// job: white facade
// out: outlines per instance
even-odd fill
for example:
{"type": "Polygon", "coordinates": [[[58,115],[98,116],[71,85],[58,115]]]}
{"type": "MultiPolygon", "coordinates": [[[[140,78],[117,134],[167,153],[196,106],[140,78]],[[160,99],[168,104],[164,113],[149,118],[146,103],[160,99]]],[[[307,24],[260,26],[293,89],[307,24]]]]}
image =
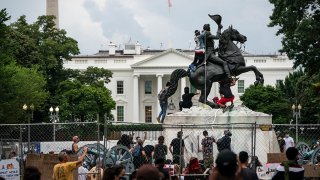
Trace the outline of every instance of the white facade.
{"type": "MultiPolygon", "coordinates": [[[[113,45],[110,42],[109,51],[100,51],[96,55],[82,56],[74,56],[71,61],[65,61],[64,66],[66,68],[85,70],[87,67],[91,66],[108,69],[114,73],[110,83],[105,86],[112,91],[112,96],[116,103],[116,109],[112,111],[116,121],[139,122],[156,122],[156,118],[160,110],[158,103],[157,96],[158,92],[163,88],[169,79],[171,74],[174,70],[179,68],[186,69],[193,60],[194,52],[189,50],[177,50],[173,49],[163,50],[147,50],[141,51],[141,46],[138,44],[131,46],[129,50],[115,50],[113,45]]],[[[286,56],[280,55],[245,55],[246,66],[255,65],[264,76],[266,85],[275,85],[278,80],[283,80],[292,70],[293,62],[289,60],[286,56]]],[[[255,77],[253,71],[239,75],[239,80],[236,86],[232,87],[232,90],[237,100],[245,89],[255,82],[255,77]]],[[[174,95],[168,99],[170,104],[171,99],[176,108],[170,112],[179,111],[178,104],[181,98],[185,86],[191,86],[187,78],[182,78],[179,83],[178,89],[174,95]]],[[[219,96],[217,83],[214,83],[210,95],[207,97],[211,99],[215,96],[219,96]]],[[[198,101],[199,96],[194,96],[194,106],[203,106],[198,101]]]]}

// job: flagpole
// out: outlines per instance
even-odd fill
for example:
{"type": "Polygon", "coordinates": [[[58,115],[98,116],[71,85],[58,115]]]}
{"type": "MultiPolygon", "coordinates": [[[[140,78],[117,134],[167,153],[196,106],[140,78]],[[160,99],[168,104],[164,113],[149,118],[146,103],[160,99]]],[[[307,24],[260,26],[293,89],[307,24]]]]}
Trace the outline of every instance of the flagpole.
{"type": "MultiPolygon", "coordinates": [[[[168,48],[172,48],[171,33],[171,28],[169,24],[168,31],[169,36],[168,39],[169,37],[168,48]]],[[[171,1],[173,0],[168,0],[168,12],[169,20],[171,20],[171,12],[172,2],[171,1]]]]}

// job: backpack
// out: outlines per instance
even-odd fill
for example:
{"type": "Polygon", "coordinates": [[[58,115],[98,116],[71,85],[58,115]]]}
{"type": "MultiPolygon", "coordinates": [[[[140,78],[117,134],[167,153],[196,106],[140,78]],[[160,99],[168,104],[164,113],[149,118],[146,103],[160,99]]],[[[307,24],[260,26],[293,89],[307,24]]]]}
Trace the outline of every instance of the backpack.
{"type": "Polygon", "coordinates": [[[138,145],[133,149],[132,154],[133,157],[137,157],[140,156],[141,150],[140,146],[138,145]]]}
{"type": "Polygon", "coordinates": [[[163,89],[159,92],[158,97],[159,101],[165,101],[167,99],[166,96],[168,89],[169,88],[165,88],[163,89]]]}
{"type": "Polygon", "coordinates": [[[167,153],[166,146],[162,144],[159,144],[155,146],[154,153],[154,157],[155,159],[160,158],[165,158],[165,157],[167,153]]]}

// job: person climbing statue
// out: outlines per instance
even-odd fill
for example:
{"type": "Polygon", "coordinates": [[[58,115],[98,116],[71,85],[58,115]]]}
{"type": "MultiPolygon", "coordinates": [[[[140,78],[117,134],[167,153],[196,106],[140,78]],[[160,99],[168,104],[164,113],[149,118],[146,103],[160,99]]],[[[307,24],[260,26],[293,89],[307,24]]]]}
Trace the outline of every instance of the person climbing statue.
{"type": "Polygon", "coordinates": [[[227,81],[220,81],[219,84],[219,91],[221,98],[219,99],[216,98],[218,97],[213,98],[213,101],[218,104],[222,109],[223,107],[223,111],[224,113],[227,109],[226,103],[229,102],[231,102],[231,106],[230,104],[229,109],[233,108],[234,104],[233,106],[234,95],[232,94],[231,87],[235,85],[238,78],[232,78],[232,80],[231,82],[227,81]]]}
{"type": "Polygon", "coordinates": [[[189,65],[189,67],[187,71],[188,75],[190,72],[190,70],[195,71],[197,66],[203,63],[203,62],[205,58],[205,51],[204,38],[200,38],[198,37],[202,37],[200,32],[199,30],[195,30],[194,40],[196,44],[194,58],[193,62],[189,65]]]}

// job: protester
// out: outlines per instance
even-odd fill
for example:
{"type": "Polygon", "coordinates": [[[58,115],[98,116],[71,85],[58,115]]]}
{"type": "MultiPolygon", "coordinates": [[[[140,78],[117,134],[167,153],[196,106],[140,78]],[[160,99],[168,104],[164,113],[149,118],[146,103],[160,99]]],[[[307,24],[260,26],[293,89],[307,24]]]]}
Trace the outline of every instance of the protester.
{"type": "Polygon", "coordinates": [[[140,169],[138,168],[142,165],[148,160],[144,149],[142,145],[143,145],[143,143],[141,139],[139,139],[135,147],[133,148],[132,153],[133,159],[133,163],[135,167],[135,169],[140,169]]]}
{"type": "Polygon", "coordinates": [[[121,165],[117,165],[113,167],[115,175],[115,180],[120,180],[125,174],[126,173],[124,167],[121,165]]]}
{"type": "Polygon", "coordinates": [[[29,166],[30,167],[26,167],[24,170],[23,176],[23,180],[40,180],[41,178],[41,174],[38,168],[29,166]]]}
{"type": "Polygon", "coordinates": [[[164,180],[169,180],[170,178],[169,173],[168,171],[164,169],[165,159],[161,158],[159,158],[155,160],[155,165],[159,171],[163,174],[164,180]]]}
{"type": "Polygon", "coordinates": [[[127,147],[130,151],[131,149],[131,144],[133,144],[131,139],[130,141],[130,137],[126,134],[122,134],[120,139],[117,143],[117,145],[121,145],[127,147]]]}
{"type": "Polygon", "coordinates": [[[210,168],[213,164],[214,161],[213,156],[213,144],[215,141],[214,137],[211,136],[211,137],[208,136],[208,132],[206,130],[202,132],[204,137],[201,142],[202,147],[203,159],[205,168],[210,168]]]}
{"type": "Polygon", "coordinates": [[[169,147],[169,151],[170,151],[173,157],[173,163],[176,164],[182,165],[181,169],[182,168],[184,167],[184,152],[185,144],[183,138],[182,140],[183,132],[181,131],[180,130],[177,134],[177,138],[174,138],[171,142],[169,147]]]}
{"type": "Polygon", "coordinates": [[[280,152],[282,153],[286,152],[284,151],[285,145],[285,141],[283,137],[283,134],[282,136],[280,131],[277,131],[276,134],[279,146],[280,152]]]}
{"type": "Polygon", "coordinates": [[[115,178],[114,168],[113,170],[112,167],[108,167],[104,170],[103,175],[103,176],[102,180],[114,180],[115,178]]]}
{"type": "Polygon", "coordinates": [[[136,176],[137,180],[158,180],[162,178],[164,178],[163,175],[155,166],[151,165],[143,165],[138,171],[136,176]]]}
{"type": "Polygon", "coordinates": [[[164,146],[164,136],[159,136],[158,139],[158,144],[155,145],[154,150],[152,154],[153,154],[153,157],[155,160],[161,158],[165,160],[166,159],[167,151],[168,153],[168,148],[165,144],[164,146]]]}
{"type": "Polygon", "coordinates": [[[163,123],[165,118],[168,105],[168,95],[167,97],[169,86],[170,88],[171,84],[172,83],[168,82],[166,83],[166,87],[161,90],[158,95],[158,98],[160,105],[161,110],[157,118],[158,123],[163,123]]]}
{"type": "Polygon", "coordinates": [[[84,167],[84,164],[81,164],[83,165],[79,167],[78,170],[78,180],[86,180],[88,176],[88,172],[89,172],[87,168],[84,167]]]}
{"type": "Polygon", "coordinates": [[[295,143],[294,145],[294,141],[292,137],[290,136],[288,130],[285,134],[285,137],[283,138],[285,142],[285,151],[290,147],[294,147],[295,143]]]}
{"type": "Polygon", "coordinates": [[[272,180],[300,180],[304,179],[304,168],[297,163],[299,153],[298,149],[294,147],[289,147],[286,151],[286,156],[288,160],[288,161],[283,162],[277,167],[276,172],[272,178],[272,180]]]}
{"type": "Polygon", "coordinates": [[[74,136],[73,139],[72,150],[73,154],[77,154],[79,150],[78,144],[79,140],[79,137],[78,136],[74,136]]]}
{"type": "Polygon", "coordinates": [[[213,172],[210,176],[209,179],[212,180],[220,180],[224,179],[229,180],[242,180],[241,173],[240,174],[241,169],[238,165],[237,155],[233,152],[227,149],[223,150],[218,154],[216,161],[216,166],[213,170],[213,172]]]}
{"type": "MultiPolygon", "coordinates": [[[[227,109],[226,103],[229,102],[231,102],[230,108],[232,108],[234,106],[233,103],[234,98],[235,98],[233,94],[232,95],[231,86],[235,85],[238,78],[232,78],[232,80],[231,82],[227,81],[220,81],[219,84],[219,91],[221,98],[219,99],[217,99],[217,105],[218,105],[222,108],[224,113],[227,109]]],[[[216,98],[217,97],[213,98],[216,99],[216,98]]]]}
{"type": "MultiPolygon", "coordinates": [[[[142,141],[142,143],[144,143],[147,137],[147,132],[144,132],[144,136],[143,139],[140,138],[142,137],[137,136],[136,139],[136,144],[139,139],[141,139],[142,141]]],[[[134,133],[133,134],[134,136],[134,133]]]]}
{"type": "Polygon", "coordinates": [[[217,145],[218,151],[220,152],[225,149],[231,150],[231,138],[229,138],[233,135],[232,134],[229,130],[224,130],[224,136],[222,138],[218,139],[216,143],[217,145]]]}
{"type": "Polygon", "coordinates": [[[256,172],[248,168],[249,161],[249,157],[247,152],[243,151],[242,150],[239,154],[239,158],[241,170],[241,175],[243,179],[248,180],[258,180],[258,177],[256,172]]]}
{"type": "Polygon", "coordinates": [[[179,109],[181,112],[182,108],[186,108],[190,109],[191,108],[193,104],[192,102],[192,98],[195,94],[196,95],[200,93],[189,93],[189,87],[185,87],[184,90],[184,94],[182,96],[182,101],[179,102],[179,109]]]}
{"type": "Polygon", "coordinates": [[[188,174],[194,175],[195,174],[203,174],[203,170],[202,170],[199,162],[197,158],[195,157],[191,157],[189,161],[189,163],[185,169],[183,173],[183,174],[187,175],[183,178],[186,180],[200,179],[204,178],[200,176],[188,176],[188,174]]]}
{"type": "Polygon", "coordinates": [[[53,171],[53,180],[59,180],[63,179],[67,180],[71,180],[73,179],[73,175],[72,171],[74,170],[81,165],[87,153],[88,149],[87,147],[83,147],[83,152],[82,154],[77,161],[69,162],[70,158],[69,154],[68,154],[64,151],[59,153],[58,158],[60,162],[60,163],[55,165],[53,171]]]}

